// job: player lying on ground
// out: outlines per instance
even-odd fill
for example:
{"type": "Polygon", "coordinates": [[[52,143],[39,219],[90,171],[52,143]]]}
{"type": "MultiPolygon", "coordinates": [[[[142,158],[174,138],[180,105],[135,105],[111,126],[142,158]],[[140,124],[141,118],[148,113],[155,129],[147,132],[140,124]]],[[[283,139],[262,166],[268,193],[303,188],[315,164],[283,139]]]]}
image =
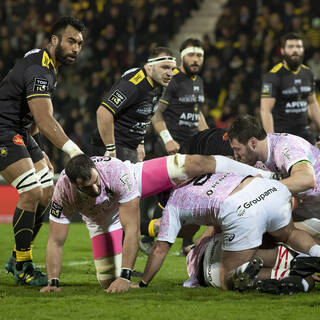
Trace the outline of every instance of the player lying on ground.
{"type": "MultiPolygon", "coordinates": [[[[43,288],[42,291],[54,291],[59,290],[58,286],[61,268],[62,249],[67,236],[71,216],[75,212],[80,212],[87,226],[91,239],[98,281],[109,292],[124,291],[128,290],[131,271],[134,265],[138,246],[139,232],[139,197],[146,197],[172,187],[190,177],[213,171],[219,168],[222,157],[177,154],[170,156],[133,164],[109,157],[95,157],[91,159],[84,155],[76,156],[67,163],[66,170],[62,172],[55,187],[50,214],[50,225],[46,264],[49,281],[49,286],[43,288]],[[126,232],[122,249],[122,228],[126,232]],[[115,277],[119,277],[114,282],[115,277]]],[[[235,165],[242,167],[245,172],[253,174],[263,173],[270,176],[270,173],[235,162],[235,165]]]]}

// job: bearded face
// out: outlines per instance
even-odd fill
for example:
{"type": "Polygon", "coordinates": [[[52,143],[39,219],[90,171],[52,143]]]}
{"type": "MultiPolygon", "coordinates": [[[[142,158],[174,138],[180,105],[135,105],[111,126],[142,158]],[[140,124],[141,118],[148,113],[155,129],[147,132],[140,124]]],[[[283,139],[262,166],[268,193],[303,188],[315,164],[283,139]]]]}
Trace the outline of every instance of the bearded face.
{"type": "Polygon", "coordinates": [[[290,69],[294,71],[298,69],[301,64],[302,64],[304,56],[304,49],[302,40],[287,40],[282,52],[284,57],[284,59],[290,69]]]}

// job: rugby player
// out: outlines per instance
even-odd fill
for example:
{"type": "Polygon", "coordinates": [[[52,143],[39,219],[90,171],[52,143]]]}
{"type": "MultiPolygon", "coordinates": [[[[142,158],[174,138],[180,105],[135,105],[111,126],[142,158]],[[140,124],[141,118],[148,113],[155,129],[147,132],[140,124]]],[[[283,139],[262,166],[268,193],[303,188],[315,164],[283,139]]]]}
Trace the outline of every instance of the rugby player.
{"type": "MultiPolygon", "coordinates": [[[[210,225],[220,229],[222,233],[221,285],[222,289],[242,289],[243,282],[237,280],[237,275],[248,267],[248,263],[255,255],[257,248],[261,245],[263,233],[267,232],[278,241],[286,243],[297,251],[316,257],[320,257],[320,247],[308,233],[294,227],[291,216],[291,202],[292,196],[287,187],[279,181],[256,177],[246,177],[228,173],[224,174],[211,174],[195,179],[187,185],[173,191],[164,210],[160,225],[157,241],[148,259],[142,279],[138,285],[145,288],[159,270],[171,246],[174,242],[181,227],[188,224],[210,225]]],[[[250,265],[255,270],[260,270],[261,266],[259,259],[255,259],[250,265]]]]}
{"type": "Polygon", "coordinates": [[[124,161],[129,160],[134,163],[143,160],[145,154],[144,147],[144,138],[148,127],[155,112],[157,103],[163,87],[167,86],[173,74],[173,71],[176,66],[176,59],[173,57],[170,49],[163,47],[158,47],[153,49],[149,56],[148,62],[141,68],[136,68],[126,71],[118,81],[114,84],[97,110],[97,121],[98,127],[91,137],[92,155],[103,155],[108,151],[109,155],[124,161]]]}
{"type": "Polygon", "coordinates": [[[283,133],[282,134],[272,133],[267,134],[258,120],[251,116],[248,115],[244,116],[240,116],[235,119],[228,132],[228,137],[236,159],[244,163],[251,165],[255,165],[260,161],[265,168],[274,172],[283,177],[281,183],[285,184],[294,195],[299,202],[298,206],[293,212],[294,221],[298,221],[297,227],[307,231],[312,235],[318,236],[320,232],[320,150],[302,138],[294,135],[283,133]]]}
{"type": "MultiPolygon", "coordinates": [[[[98,280],[103,287],[109,292],[127,291],[138,247],[139,227],[139,198],[147,197],[174,186],[188,178],[210,172],[214,172],[219,167],[222,157],[177,154],[166,157],[153,159],[135,164],[126,161],[125,163],[115,158],[108,157],[94,157],[90,158],[84,155],[76,156],[68,162],[66,169],[60,176],[55,188],[50,211],[50,227],[46,263],[49,280],[49,285],[43,288],[42,291],[59,291],[59,281],[61,266],[62,249],[67,236],[71,216],[75,212],[80,212],[87,226],[91,239],[98,280]],[[122,251],[122,227],[125,232],[124,242],[122,251]],[[123,251],[123,257],[121,265],[121,255],[123,251]]],[[[266,174],[266,172],[234,161],[236,165],[240,165],[243,169],[245,174],[266,174]]]]}
{"type": "Polygon", "coordinates": [[[37,269],[32,262],[32,255],[31,244],[40,228],[45,210],[51,199],[53,188],[53,173],[49,171],[44,155],[40,148],[39,130],[57,147],[64,151],[71,157],[82,153],[78,146],[69,139],[60,125],[53,116],[52,97],[56,86],[58,66],[74,63],[82,47],[84,26],[82,22],[72,17],[63,17],[52,28],[49,43],[45,49],[35,49],[28,52],[23,59],[17,62],[13,68],[1,82],[0,89],[0,173],[7,182],[17,189],[20,195],[13,217],[13,228],[15,240],[15,246],[13,255],[6,265],[6,271],[14,273],[14,279],[17,283],[35,286],[41,286],[48,281],[46,276],[37,269]]]}
{"type": "Polygon", "coordinates": [[[263,78],[260,107],[260,111],[263,127],[267,133],[288,133],[300,136],[308,141],[312,144],[315,144],[315,138],[309,124],[309,116],[315,123],[318,129],[320,129],[320,114],[319,105],[316,98],[314,77],[310,68],[302,64],[304,55],[304,48],[303,41],[300,35],[293,33],[289,33],[284,35],[281,41],[281,53],[283,56],[283,61],[272,68],[263,78]]]}

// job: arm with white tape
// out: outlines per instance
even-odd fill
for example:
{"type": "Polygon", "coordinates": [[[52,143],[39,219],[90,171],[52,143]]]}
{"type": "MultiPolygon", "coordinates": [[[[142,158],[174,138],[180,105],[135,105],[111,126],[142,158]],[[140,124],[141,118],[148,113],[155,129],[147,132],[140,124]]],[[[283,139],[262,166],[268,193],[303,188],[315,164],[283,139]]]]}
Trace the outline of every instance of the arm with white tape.
{"type": "Polygon", "coordinates": [[[166,126],[166,124],[163,117],[163,113],[166,109],[168,105],[166,103],[159,101],[158,106],[158,108],[152,119],[152,123],[155,130],[159,135],[164,143],[166,150],[169,155],[174,154],[178,152],[180,148],[180,146],[172,137],[166,126]]]}

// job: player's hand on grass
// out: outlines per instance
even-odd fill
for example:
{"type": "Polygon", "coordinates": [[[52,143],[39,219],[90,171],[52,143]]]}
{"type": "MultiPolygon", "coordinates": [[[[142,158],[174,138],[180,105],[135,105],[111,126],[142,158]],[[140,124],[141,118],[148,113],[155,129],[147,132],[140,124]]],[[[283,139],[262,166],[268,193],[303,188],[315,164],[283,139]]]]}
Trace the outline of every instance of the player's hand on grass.
{"type": "Polygon", "coordinates": [[[131,282],[130,284],[130,288],[139,288],[139,283],[137,282],[131,282]]]}
{"type": "Polygon", "coordinates": [[[111,284],[108,289],[104,290],[106,292],[110,293],[121,292],[125,292],[129,290],[131,282],[127,280],[120,277],[111,283],[111,284]]]}
{"type": "Polygon", "coordinates": [[[41,294],[42,293],[45,292],[60,292],[61,290],[61,288],[59,287],[51,286],[47,286],[40,289],[41,294]]]}

